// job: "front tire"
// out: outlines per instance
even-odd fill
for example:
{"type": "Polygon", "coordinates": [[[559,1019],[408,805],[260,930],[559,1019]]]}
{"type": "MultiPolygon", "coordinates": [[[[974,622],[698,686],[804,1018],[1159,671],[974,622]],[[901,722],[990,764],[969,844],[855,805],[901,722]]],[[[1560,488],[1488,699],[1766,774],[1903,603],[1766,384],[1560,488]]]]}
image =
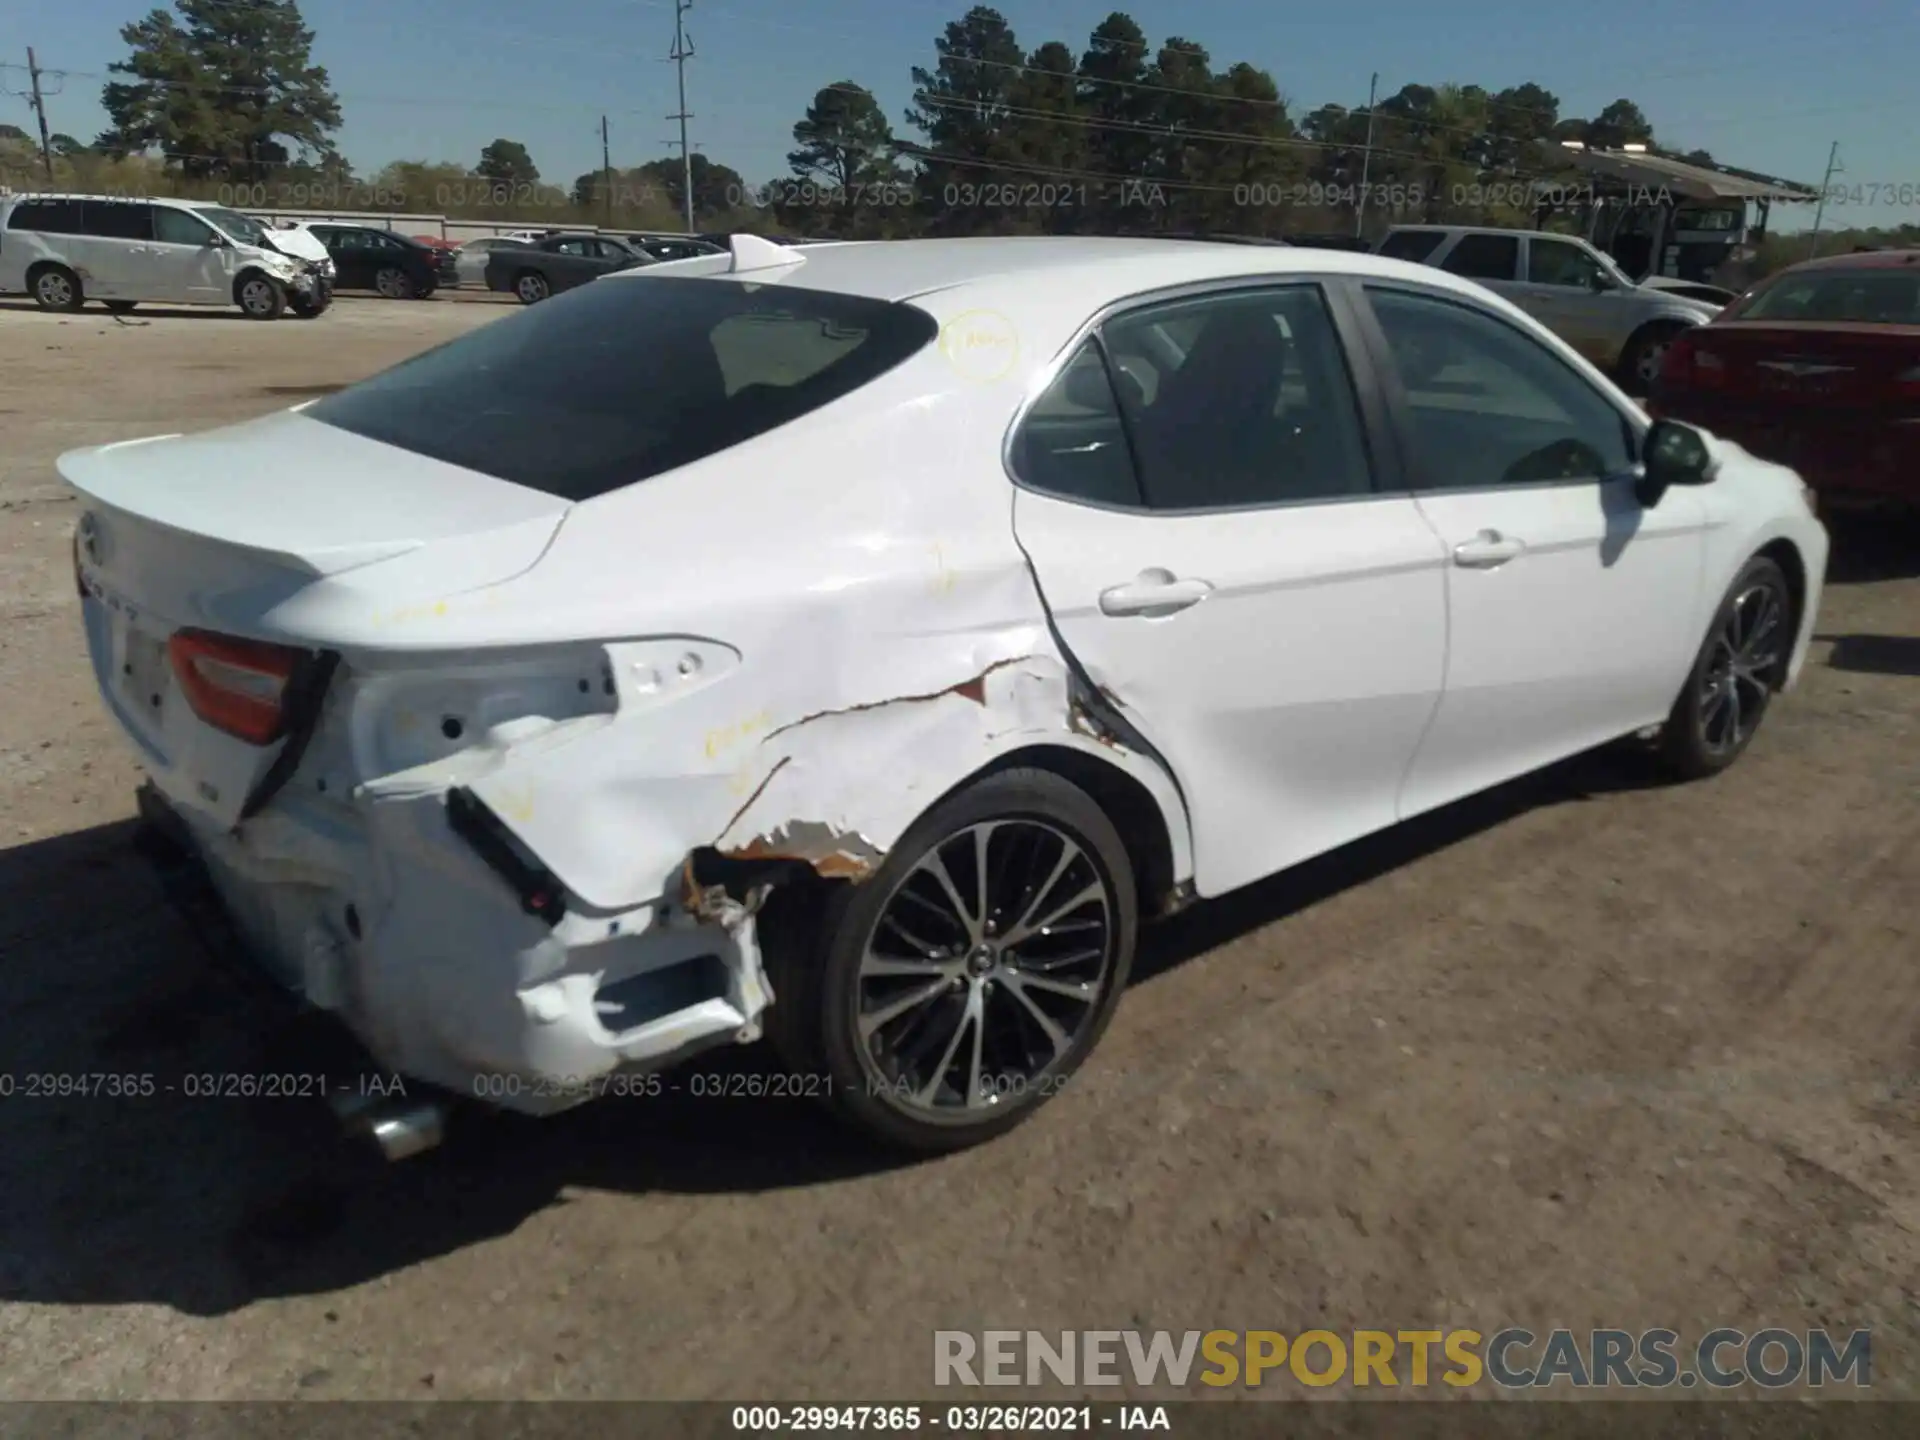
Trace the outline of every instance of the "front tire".
{"type": "Polygon", "coordinates": [[[1672,343],[1686,327],[1670,323],[1660,323],[1647,326],[1632,337],[1622,355],[1619,370],[1619,380],[1632,396],[1645,397],[1659,380],[1666,354],[1672,343]]]}
{"type": "Polygon", "coordinates": [[[248,318],[256,320],[276,320],[284,313],[287,303],[287,294],[283,286],[265,275],[253,274],[242,278],[236,288],[236,299],[242,311],[248,318]]]}
{"type": "Polygon", "coordinates": [[[787,1065],[826,1092],[840,1117],[882,1143],[923,1154],[957,1150],[1003,1134],[1064,1088],[1105,1030],[1129,977],[1138,926],[1136,888],[1127,852],[1110,819],[1085,792],[1049,771],[1016,768],[988,777],[940,803],[909,830],[871,879],[830,891],[810,927],[783,930],[770,922],[765,946],[774,995],[768,1034],[787,1065]]]}
{"type": "Polygon", "coordinates": [[[1773,694],[1784,684],[1798,625],[1790,589],[1781,566],[1766,556],[1756,556],[1743,567],[1718,609],[1683,690],[1660,733],[1658,751],[1661,762],[1676,779],[1693,780],[1715,775],[1731,766],[1747,748],[1763,720],[1773,694]]]}
{"type": "Polygon", "coordinates": [[[84,306],[84,290],[78,277],[73,271],[61,265],[49,264],[35,271],[29,278],[29,284],[37,304],[43,309],[60,312],[77,312],[84,306]]]}

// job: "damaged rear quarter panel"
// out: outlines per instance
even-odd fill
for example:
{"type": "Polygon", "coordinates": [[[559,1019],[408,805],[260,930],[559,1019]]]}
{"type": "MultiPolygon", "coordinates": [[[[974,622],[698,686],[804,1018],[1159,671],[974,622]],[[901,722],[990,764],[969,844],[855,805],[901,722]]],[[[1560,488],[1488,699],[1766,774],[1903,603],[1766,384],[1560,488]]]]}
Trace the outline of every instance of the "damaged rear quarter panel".
{"type": "Polygon", "coordinates": [[[1126,771],[1156,798],[1171,838],[1176,880],[1191,874],[1189,830],[1176,786],[1155,761],[1090,732],[1011,523],[1011,492],[998,453],[1029,366],[990,383],[957,379],[941,353],[930,349],[854,398],[707,460],[577,507],[539,565],[486,607],[496,616],[533,616],[559,634],[641,637],[606,646],[616,703],[609,721],[547,732],[539,746],[510,747],[469,788],[587,908],[618,913],[679,891],[688,855],[710,847],[737,858],[801,858],[829,877],[862,879],[936,799],[1002,756],[1037,743],[1079,750],[1126,771]],[[662,656],[677,636],[698,636],[741,657],[728,673],[672,699],[658,693],[662,656]]]}

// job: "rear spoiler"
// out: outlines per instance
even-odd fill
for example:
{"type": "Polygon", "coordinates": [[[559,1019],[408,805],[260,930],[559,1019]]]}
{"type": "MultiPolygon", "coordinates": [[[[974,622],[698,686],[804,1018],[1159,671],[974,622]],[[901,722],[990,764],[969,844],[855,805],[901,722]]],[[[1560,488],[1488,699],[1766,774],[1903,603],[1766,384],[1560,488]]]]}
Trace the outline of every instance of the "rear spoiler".
{"type": "Polygon", "coordinates": [[[701,276],[748,273],[786,269],[805,263],[806,257],[802,251],[778,244],[755,235],[740,233],[727,236],[727,251],[635,266],[610,272],[599,279],[647,276],[670,271],[679,276],[701,276]]]}

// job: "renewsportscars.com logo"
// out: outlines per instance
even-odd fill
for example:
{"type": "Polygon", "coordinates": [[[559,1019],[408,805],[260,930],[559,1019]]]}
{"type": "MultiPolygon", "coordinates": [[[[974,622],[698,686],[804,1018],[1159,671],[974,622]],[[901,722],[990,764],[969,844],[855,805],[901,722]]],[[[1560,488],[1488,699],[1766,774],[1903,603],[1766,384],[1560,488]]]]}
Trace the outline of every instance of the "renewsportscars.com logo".
{"type": "Polygon", "coordinates": [[[1715,1328],[1688,1346],[1674,1329],[1533,1332],[1516,1326],[1485,1335],[1474,1330],[1312,1330],[1290,1336],[1278,1331],[935,1331],[934,1380],[940,1386],[1098,1385],[1250,1387],[1273,1384],[1467,1388],[1488,1383],[1507,1391],[1567,1385],[1575,1389],[1729,1389],[1749,1384],[1773,1390],[1794,1385],[1871,1385],[1871,1331],[1858,1329],[1838,1338],[1827,1330],[1715,1328]]]}

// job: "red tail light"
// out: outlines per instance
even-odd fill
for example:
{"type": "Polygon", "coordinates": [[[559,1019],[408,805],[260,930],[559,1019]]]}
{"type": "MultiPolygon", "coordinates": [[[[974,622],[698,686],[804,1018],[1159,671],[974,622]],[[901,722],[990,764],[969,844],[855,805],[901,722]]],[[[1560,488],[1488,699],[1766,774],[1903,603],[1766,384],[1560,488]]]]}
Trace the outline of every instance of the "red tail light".
{"type": "Polygon", "coordinates": [[[1719,355],[1701,348],[1697,334],[1684,334],[1672,340],[1664,359],[1661,376],[1662,385],[1692,388],[1716,388],[1724,384],[1726,377],[1726,364],[1719,355]]]}
{"type": "Polygon", "coordinates": [[[192,710],[199,718],[218,729],[254,745],[267,745],[282,737],[285,721],[285,695],[302,652],[284,647],[189,629],[176,632],[168,642],[169,661],[192,710]]]}

